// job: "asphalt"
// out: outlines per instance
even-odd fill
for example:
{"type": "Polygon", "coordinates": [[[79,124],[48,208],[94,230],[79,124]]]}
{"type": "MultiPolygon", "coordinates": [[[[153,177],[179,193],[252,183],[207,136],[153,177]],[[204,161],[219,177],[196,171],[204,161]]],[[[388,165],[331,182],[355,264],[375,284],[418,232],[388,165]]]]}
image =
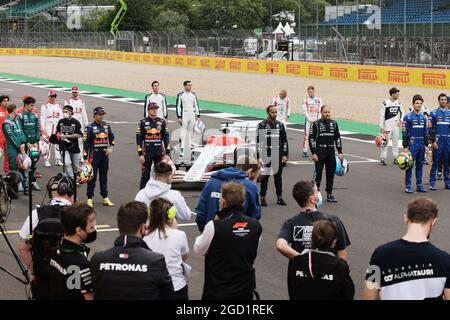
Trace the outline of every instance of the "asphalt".
{"type": "MultiPolygon", "coordinates": [[[[325,203],[321,211],[339,215],[346,227],[352,244],[348,249],[349,263],[356,289],[356,299],[361,299],[365,272],[372,252],[378,245],[400,238],[404,232],[403,216],[408,202],[418,194],[410,195],[403,193],[403,172],[391,163],[384,168],[376,162],[379,151],[373,144],[354,139],[362,138],[357,136],[343,141],[344,152],[350,162],[350,170],[347,176],[335,178],[335,194],[340,203],[334,204],[325,203]]],[[[270,207],[263,209],[262,219],[263,233],[255,265],[257,289],[263,299],[287,299],[286,274],[288,260],[276,251],[275,244],[282,222],[298,213],[298,207],[291,195],[292,186],[299,180],[308,180],[312,179],[313,165],[309,160],[302,157],[300,146],[303,140],[303,134],[300,129],[288,129],[290,149],[290,161],[283,174],[284,197],[289,206],[283,207],[277,206],[273,183],[271,178],[267,199],[270,207]]],[[[111,122],[116,138],[116,148],[110,159],[109,184],[110,199],[117,204],[114,208],[102,207],[98,186],[94,200],[98,225],[116,227],[116,214],[119,204],[132,200],[138,191],[140,172],[135,146],[135,127],[142,114],[142,107],[132,104],[106,100],[85,96],[89,116],[95,106],[104,106],[107,112],[106,120],[111,122]]],[[[438,191],[426,194],[438,203],[440,210],[439,221],[431,236],[431,241],[443,250],[450,251],[450,243],[448,233],[450,226],[449,206],[450,202],[449,191],[443,189],[443,185],[440,181],[438,191]]],[[[187,262],[192,265],[192,273],[189,285],[189,294],[191,299],[200,299],[203,283],[203,257],[198,256],[192,251],[195,238],[199,233],[195,225],[180,226],[186,233],[191,251],[187,262]]],[[[22,96],[29,95],[36,97],[39,102],[46,102],[47,90],[7,83],[0,83],[0,93],[9,94],[14,102],[19,104],[22,96]]],[[[25,287],[0,269],[0,299],[26,299],[25,287]]],[[[13,201],[11,213],[5,225],[9,231],[19,230],[28,213],[28,198],[22,197],[13,201]]],[[[4,239],[0,238],[0,266],[18,275],[20,271],[4,239]]],[[[102,231],[95,242],[91,245],[92,253],[110,248],[117,235],[117,231],[102,231]]],[[[45,177],[37,181],[43,188],[49,178],[61,171],[61,167],[44,168],[41,163],[40,170],[45,177]]],[[[195,209],[200,191],[183,189],[182,193],[191,209],[195,209]]],[[[219,128],[221,119],[204,115],[203,120],[208,128],[219,128]]],[[[33,204],[41,204],[45,191],[34,193],[33,204]]],[[[6,235],[17,252],[18,234],[6,235]]],[[[79,201],[86,201],[85,186],[78,189],[79,201]]],[[[424,166],[424,181],[428,180],[429,166],[424,166]]],[[[60,93],[58,101],[68,97],[70,93],[60,93]]],[[[169,111],[169,120],[175,120],[174,111],[169,111]]],[[[175,122],[170,122],[169,129],[175,129],[175,122]]],[[[185,223],[193,223],[194,219],[185,223]]]]}

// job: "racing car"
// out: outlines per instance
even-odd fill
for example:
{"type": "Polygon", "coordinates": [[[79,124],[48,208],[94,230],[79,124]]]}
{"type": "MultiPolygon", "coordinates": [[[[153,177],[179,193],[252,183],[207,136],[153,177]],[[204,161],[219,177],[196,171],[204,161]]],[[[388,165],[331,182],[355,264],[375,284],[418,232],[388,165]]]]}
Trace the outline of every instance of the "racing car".
{"type": "Polygon", "coordinates": [[[173,146],[171,150],[171,158],[176,168],[172,181],[173,184],[185,182],[191,183],[196,182],[206,183],[214,172],[221,169],[234,166],[239,156],[244,155],[253,156],[256,160],[256,145],[255,141],[256,133],[256,127],[260,121],[230,122],[221,122],[221,130],[210,130],[201,133],[201,145],[192,147],[187,157],[179,157],[179,145],[173,146]]]}

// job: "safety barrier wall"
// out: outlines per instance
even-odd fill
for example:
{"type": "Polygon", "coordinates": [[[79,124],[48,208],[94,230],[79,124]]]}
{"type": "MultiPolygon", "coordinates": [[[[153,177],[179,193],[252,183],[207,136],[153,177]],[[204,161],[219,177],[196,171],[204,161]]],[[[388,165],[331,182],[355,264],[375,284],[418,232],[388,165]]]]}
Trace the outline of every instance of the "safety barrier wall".
{"type": "Polygon", "coordinates": [[[69,49],[28,49],[0,48],[0,55],[23,55],[68,57],[111,60],[147,64],[217,70],[224,71],[241,72],[308,77],[332,80],[342,80],[408,86],[446,89],[450,88],[450,70],[378,66],[335,64],[303,62],[239,59],[215,57],[191,56],[155,54],[132,53],[115,51],[69,49]]]}

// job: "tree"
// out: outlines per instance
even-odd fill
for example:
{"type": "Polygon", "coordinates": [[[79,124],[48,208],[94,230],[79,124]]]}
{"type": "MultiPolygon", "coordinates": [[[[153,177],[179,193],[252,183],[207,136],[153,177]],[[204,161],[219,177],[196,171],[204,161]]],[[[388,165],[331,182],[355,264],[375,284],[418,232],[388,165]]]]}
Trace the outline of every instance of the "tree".
{"type": "MultiPolygon", "coordinates": [[[[157,14],[157,9],[155,5],[160,1],[144,0],[128,0],[126,1],[128,8],[128,10],[118,30],[135,31],[148,31],[152,29],[152,23],[155,18],[157,14]]],[[[118,5],[115,6],[118,8],[118,5]]]]}
{"type": "Polygon", "coordinates": [[[261,25],[263,16],[266,14],[266,10],[263,5],[263,0],[231,0],[227,1],[219,0],[203,0],[199,2],[199,17],[200,21],[197,21],[197,27],[204,29],[230,29],[234,28],[243,29],[248,29],[259,28],[261,25]]]}
{"type": "Polygon", "coordinates": [[[189,20],[188,16],[175,11],[169,10],[161,11],[155,20],[155,29],[172,32],[178,34],[183,34],[187,26],[188,26],[189,20]]]}

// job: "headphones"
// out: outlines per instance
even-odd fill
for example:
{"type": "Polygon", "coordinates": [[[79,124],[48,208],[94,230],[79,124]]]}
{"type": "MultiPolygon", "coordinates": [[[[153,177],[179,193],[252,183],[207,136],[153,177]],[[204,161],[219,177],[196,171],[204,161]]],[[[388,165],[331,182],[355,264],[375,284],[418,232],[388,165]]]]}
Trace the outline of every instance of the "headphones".
{"type": "Polygon", "coordinates": [[[70,178],[65,174],[60,173],[54,177],[50,179],[47,185],[47,190],[50,196],[52,192],[53,191],[57,191],[58,194],[62,196],[72,196],[74,193],[74,184],[71,178],[70,178]]]}
{"type": "MultiPolygon", "coordinates": [[[[177,212],[176,208],[172,203],[171,205],[166,212],[167,218],[170,220],[174,219],[176,216],[177,212]]],[[[148,207],[148,211],[150,218],[151,216],[151,209],[152,208],[148,207]]]]}

